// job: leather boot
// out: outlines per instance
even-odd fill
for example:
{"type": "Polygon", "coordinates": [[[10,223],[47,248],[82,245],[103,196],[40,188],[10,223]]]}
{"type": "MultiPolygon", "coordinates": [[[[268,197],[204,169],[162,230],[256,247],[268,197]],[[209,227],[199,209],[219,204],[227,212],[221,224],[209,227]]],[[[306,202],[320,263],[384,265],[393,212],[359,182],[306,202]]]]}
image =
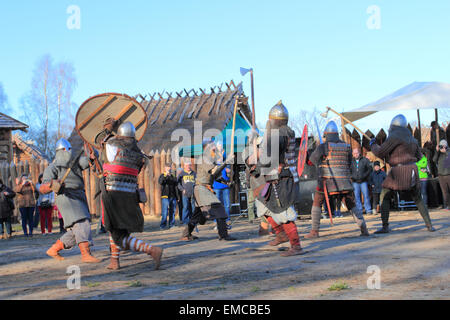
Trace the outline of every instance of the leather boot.
{"type": "Polygon", "coordinates": [[[384,225],[383,227],[375,232],[373,233],[378,234],[382,234],[389,233],[390,231],[388,225],[384,225]]]}
{"type": "Polygon", "coordinates": [[[120,250],[117,246],[110,246],[110,250],[111,254],[110,264],[108,265],[107,269],[112,270],[119,270],[120,268],[119,258],[120,250]]]}
{"type": "Polygon", "coordinates": [[[360,236],[370,236],[370,234],[367,227],[365,223],[360,227],[361,232],[360,236]]]}
{"type": "Polygon", "coordinates": [[[312,229],[309,234],[308,234],[304,236],[307,239],[311,239],[320,237],[319,236],[319,232],[318,230],[314,230],[312,229]]]}
{"type": "Polygon", "coordinates": [[[153,246],[152,245],[147,253],[149,255],[154,259],[155,265],[155,270],[158,270],[160,266],[163,252],[163,249],[159,247],[153,246]]]}
{"type": "Polygon", "coordinates": [[[283,243],[289,242],[289,239],[287,235],[284,231],[282,231],[276,234],[276,238],[268,243],[271,246],[277,246],[283,243]]]}
{"type": "Polygon", "coordinates": [[[306,253],[307,252],[303,251],[300,245],[295,245],[297,246],[293,246],[287,251],[282,253],[281,256],[286,257],[298,255],[302,255],[306,253]]]}
{"type": "Polygon", "coordinates": [[[53,246],[47,250],[46,254],[55,259],[61,261],[65,259],[61,256],[60,256],[58,252],[64,249],[64,245],[61,240],[57,240],[55,244],[53,244],[53,246]]]}
{"type": "Polygon", "coordinates": [[[78,245],[80,249],[82,260],[82,262],[89,263],[98,263],[102,261],[96,258],[91,255],[89,246],[89,242],[85,241],[87,242],[82,242],[78,245]]]}
{"type": "Polygon", "coordinates": [[[192,241],[196,239],[198,239],[198,237],[192,235],[192,233],[195,228],[195,226],[191,224],[188,224],[184,229],[181,236],[180,240],[187,241],[192,241]]]}
{"type": "Polygon", "coordinates": [[[261,225],[258,232],[258,236],[265,236],[270,234],[269,230],[264,228],[261,225]]]}

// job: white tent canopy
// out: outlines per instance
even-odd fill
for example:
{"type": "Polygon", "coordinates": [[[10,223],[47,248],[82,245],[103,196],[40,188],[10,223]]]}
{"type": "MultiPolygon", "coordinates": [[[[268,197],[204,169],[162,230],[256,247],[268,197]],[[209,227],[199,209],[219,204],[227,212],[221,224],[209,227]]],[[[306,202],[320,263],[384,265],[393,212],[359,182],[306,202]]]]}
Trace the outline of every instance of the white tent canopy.
{"type": "Polygon", "coordinates": [[[398,90],[391,94],[357,109],[347,112],[342,113],[348,120],[355,121],[380,111],[397,111],[423,109],[431,109],[450,108],[450,84],[439,82],[415,82],[398,90]]]}

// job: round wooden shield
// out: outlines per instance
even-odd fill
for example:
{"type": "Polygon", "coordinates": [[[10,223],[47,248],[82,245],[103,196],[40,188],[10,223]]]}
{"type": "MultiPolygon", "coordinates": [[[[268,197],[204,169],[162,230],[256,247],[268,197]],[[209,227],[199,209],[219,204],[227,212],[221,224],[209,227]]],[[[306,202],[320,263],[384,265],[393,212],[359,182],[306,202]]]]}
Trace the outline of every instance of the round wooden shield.
{"type": "Polygon", "coordinates": [[[124,94],[112,93],[105,93],[94,96],[86,100],[80,107],[76,116],[76,129],[81,138],[86,142],[98,148],[100,147],[98,137],[105,133],[104,126],[105,121],[109,118],[118,120],[122,123],[129,121],[136,127],[136,140],[141,140],[146,130],[148,121],[146,113],[143,107],[133,98],[124,94]]]}
{"type": "Polygon", "coordinates": [[[299,150],[298,161],[297,170],[299,177],[301,177],[303,172],[305,163],[306,162],[308,143],[308,129],[307,125],[305,125],[303,131],[299,150]]]}

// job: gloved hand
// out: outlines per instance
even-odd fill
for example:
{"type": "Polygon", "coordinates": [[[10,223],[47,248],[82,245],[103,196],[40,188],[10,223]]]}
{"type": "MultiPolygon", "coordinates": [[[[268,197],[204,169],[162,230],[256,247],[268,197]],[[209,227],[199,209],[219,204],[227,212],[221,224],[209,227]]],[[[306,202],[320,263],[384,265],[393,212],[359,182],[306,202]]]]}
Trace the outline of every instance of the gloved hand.
{"type": "Polygon", "coordinates": [[[58,180],[53,180],[50,187],[55,194],[60,194],[62,190],[64,187],[64,183],[60,183],[60,181],[58,180]]]}
{"type": "Polygon", "coordinates": [[[376,143],[376,139],[374,138],[372,138],[369,143],[370,147],[371,146],[376,143]]]}

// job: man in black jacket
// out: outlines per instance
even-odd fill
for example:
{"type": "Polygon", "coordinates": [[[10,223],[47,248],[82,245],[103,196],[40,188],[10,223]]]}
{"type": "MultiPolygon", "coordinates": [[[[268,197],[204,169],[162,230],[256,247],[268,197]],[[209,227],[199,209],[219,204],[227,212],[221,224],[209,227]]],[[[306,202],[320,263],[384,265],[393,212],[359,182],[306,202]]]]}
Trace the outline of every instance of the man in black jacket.
{"type": "Polygon", "coordinates": [[[177,184],[177,179],[174,173],[172,172],[170,164],[166,164],[164,169],[164,173],[160,175],[158,182],[161,186],[161,199],[162,207],[160,229],[162,230],[167,227],[167,217],[169,217],[169,222],[168,227],[169,229],[175,225],[175,212],[177,204],[176,190],[177,184]]]}
{"type": "Polygon", "coordinates": [[[353,156],[351,168],[352,182],[354,190],[355,200],[358,210],[362,211],[363,209],[361,198],[361,192],[363,193],[364,201],[364,207],[367,214],[372,214],[372,210],[370,200],[370,196],[368,186],[368,180],[370,175],[372,171],[372,167],[369,160],[361,155],[359,148],[354,148],[352,154],[353,156]]]}

